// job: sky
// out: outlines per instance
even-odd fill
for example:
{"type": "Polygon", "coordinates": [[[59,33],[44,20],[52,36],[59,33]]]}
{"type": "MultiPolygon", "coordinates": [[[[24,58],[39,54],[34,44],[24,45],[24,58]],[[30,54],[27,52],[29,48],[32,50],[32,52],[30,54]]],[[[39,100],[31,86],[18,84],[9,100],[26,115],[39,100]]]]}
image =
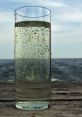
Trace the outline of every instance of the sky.
{"type": "Polygon", "coordinates": [[[82,58],[82,0],[1,0],[0,3],[0,59],[10,59],[14,58],[14,22],[15,24],[14,15],[14,10],[19,7],[24,6],[43,6],[49,8],[51,11],[51,48],[51,57],[54,58],[82,58]]]}

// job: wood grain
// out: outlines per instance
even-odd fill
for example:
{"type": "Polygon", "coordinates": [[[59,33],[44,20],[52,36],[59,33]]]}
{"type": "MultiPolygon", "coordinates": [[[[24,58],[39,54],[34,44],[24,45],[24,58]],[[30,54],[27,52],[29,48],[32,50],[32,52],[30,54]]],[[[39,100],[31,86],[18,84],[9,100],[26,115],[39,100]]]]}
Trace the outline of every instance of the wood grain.
{"type": "Polygon", "coordinates": [[[78,83],[79,82],[52,82],[51,97],[51,107],[49,109],[41,111],[25,111],[19,110],[15,108],[15,97],[14,99],[15,93],[15,86],[13,82],[0,82],[0,117],[82,117],[82,82],[78,83]]]}

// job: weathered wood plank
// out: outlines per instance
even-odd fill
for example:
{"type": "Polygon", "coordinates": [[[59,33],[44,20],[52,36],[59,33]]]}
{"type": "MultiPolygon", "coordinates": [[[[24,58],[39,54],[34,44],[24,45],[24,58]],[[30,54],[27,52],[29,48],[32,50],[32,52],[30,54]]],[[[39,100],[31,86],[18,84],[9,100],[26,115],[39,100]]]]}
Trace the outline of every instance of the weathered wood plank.
{"type": "MultiPolygon", "coordinates": [[[[82,81],[81,83],[77,83],[73,82],[72,83],[62,82],[52,82],[51,97],[52,100],[57,100],[61,99],[59,100],[64,99],[82,99],[82,81]]],[[[15,85],[12,81],[11,83],[7,82],[0,82],[0,100],[14,100],[15,94],[15,85]]]]}
{"type": "Polygon", "coordinates": [[[15,86],[13,82],[9,83],[11,82],[0,82],[0,100],[14,100],[15,94],[15,86]]]}
{"type": "Polygon", "coordinates": [[[51,94],[52,92],[51,98],[52,100],[56,99],[54,100],[58,100],[61,99],[59,100],[63,99],[65,100],[72,99],[82,99],[82,82],[78,83],[79,82],[52,82],[52,87],[51,94]]]}
{"type": "Polygon", "coordinates": [[[0,82],[0,117],[82,117],[82,83],[78,83],[72,82],[73,83],[61,82],[53,82],[52,85],[51,97],[52,97],[51,103],[51,107],[49,109],[41,111],[22,111],[15,108],[14,96],[15,92],[15,87],[14,83],[8,83],[0,82]]]}
{"type": "MultiPolygon", "coordinates": [[[[17,109],[13,106],[13,102],[12,104],[9,102],[11,106],[10,107],[8,103],[8,106],[5,106],[4,104],[4,106],[0,108],[0,117],[19,117],[17,116],[22,117],[82,117],[82,101],[77,100],[79,101],[75,101],[71,100],[73,101],[53,101],[52,104],[51,108],[47,109],[48,110],[38,111],[25,111],[21,110],[23,111],[17,109]]],[[[1,106],[1,102],[0,104],[1,106]]]]}

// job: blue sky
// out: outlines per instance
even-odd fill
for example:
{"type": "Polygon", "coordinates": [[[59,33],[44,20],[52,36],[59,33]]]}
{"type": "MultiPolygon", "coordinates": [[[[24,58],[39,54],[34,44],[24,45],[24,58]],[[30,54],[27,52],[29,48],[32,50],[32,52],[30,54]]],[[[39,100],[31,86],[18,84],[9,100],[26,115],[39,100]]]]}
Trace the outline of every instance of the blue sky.
{"type": "Polygon", "coordinates": [[[29,6],[31,5],[36,6],[40,5],[39,6],[49,7],[47,8],[51,9],[52,15],[52,39],[51,37],[52,45],[52,58],[82,58],[82,0],[4,0],[0,1],[0,58],[5,58],[9,59],[10,58],[14,58],[14,22],[14,10],[19,7],[22,6],[29,6]]]}

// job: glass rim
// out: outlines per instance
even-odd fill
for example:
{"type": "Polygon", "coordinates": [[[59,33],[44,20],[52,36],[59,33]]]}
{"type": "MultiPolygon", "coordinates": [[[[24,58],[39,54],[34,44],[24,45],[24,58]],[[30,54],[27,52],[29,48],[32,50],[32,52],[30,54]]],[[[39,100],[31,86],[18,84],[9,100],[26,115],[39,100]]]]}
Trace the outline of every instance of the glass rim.
{"type": "Polygon", "coordinates": [[[34,18],[44,17],[50,15],[51,15],[51,10],[49,8],[40,6],[24,6],[20,7],[14,10],[15,14],[16,16],[16,14],[23,17],[34,18]],[[36,17],[32,16],[34,17],[30,16],[23,15],[17,12],[19,10],[23,8],[26,8],[24,7],[32,8],[30,7],[34,8],[32,7],[37,8],[41,8],[49,11],[48,12],[48,13],[45,14],[40,16],[34,16],[36,17]]]}

